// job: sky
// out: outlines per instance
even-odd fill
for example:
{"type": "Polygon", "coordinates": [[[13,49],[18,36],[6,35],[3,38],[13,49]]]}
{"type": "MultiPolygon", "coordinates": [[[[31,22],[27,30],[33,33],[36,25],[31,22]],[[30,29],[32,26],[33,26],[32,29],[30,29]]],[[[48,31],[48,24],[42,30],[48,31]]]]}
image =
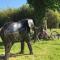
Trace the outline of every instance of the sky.
{"type": "Polygon", "coordinates": [[[26,0],[0,0],[0,10],[3,10],[7,8],[19,8],[20,7],[28,1],[26,0]]]}

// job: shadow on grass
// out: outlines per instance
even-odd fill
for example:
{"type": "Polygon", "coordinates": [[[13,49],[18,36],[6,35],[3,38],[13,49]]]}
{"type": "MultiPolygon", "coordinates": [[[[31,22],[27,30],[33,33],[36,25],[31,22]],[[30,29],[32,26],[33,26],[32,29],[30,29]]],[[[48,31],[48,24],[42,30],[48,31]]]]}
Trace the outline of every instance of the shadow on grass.
{"type": "MultiPolygon", "coordinates": [[[[19,54],[15,53],[17,54],[10,54],[10,57],[22,56],[26,55],[30,55],[30,54],[21,54],[17,53],[19,54]]],[[[31,56],[32,55],[34,54],[31,54],[31,56]]]]}
{"type": "MultiPolygon", "coordinates": [[[[29,55],[31,54],[19,54],[15,53],[17,54],[10,54],[10,57],[15,57],[20,56],[29,55]]],[[[0,60],[4,60],[5,55],[3,54],[0,55],[0,60]]]]}

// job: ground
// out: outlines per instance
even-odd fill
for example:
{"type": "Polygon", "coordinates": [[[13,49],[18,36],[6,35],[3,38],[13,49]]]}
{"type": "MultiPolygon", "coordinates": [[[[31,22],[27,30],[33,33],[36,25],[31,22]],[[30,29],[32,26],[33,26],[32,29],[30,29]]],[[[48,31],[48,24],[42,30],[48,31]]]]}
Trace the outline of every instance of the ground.
{"type": "MultiPolygon", "coordinates": [[[[25,42],[25,51],[24,55],[21,55],[21,54],[11,57],[10,56],[10,60],[60,60],[60,40],[52,40],[54,41],[50,40],[52,41],[41,41],[34,43],[32,43],[33,51],[34,54],[33,55],[29,55],[29,51],[26,44],[25,42]]],[[[19,51],[20,45],[19,43],[15,43],[11,50],[12,53],[17,53],[19,51]]],[[[4,46],[0,46],[0,55],[3,54],[4,54],[4,46]]]]}

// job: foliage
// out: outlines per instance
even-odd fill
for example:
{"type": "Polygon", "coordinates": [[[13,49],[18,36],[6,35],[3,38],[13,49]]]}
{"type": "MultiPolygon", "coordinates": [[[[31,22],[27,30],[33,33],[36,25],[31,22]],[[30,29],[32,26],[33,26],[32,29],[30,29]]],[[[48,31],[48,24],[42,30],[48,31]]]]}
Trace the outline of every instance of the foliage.
{"type": "Polygon", "coordinates": [[[12,9],[10,8],[6,10],[0,11],[0,27],[4,25],[4,23],[11,21],[12,21],[11,15],[15,13],[16,9],[12,9]]]}
{"type": "Polygon", "coordinates": [[[34,9],[33,8],[28,5],[30,4],[25,4],[27,5],[24,5],[21,7],[16,10],[18,10],[17,13],[13,14],[12,15],[13,20],[16,21],[23,19],[29,18],[33,19],[34,17],[34,9]]]}
{"type": "Polygon", "coordinates": [[[47,22],[47,26],[50,28],[56,28],[57,27],[58,29],[60,22],[60,12],[56,11],[58,10],[52,11],[54,10],[48,10],[48,12],[46,12],[47,22]]]}
{"type": "Polygon", "coordinates": [[[27,0],[30,5],[34,7],[36,15],[36,17],[38,21],[38,22],[42,23],[44,21],[42,19],[45,15],[45,13],[47,9],[51,9],[56,10],[54,9],[59,9],[60,5],[60,0],[27,0]]]}
{"type": "Polygon", "coordinates": [[[18,9],[11,9],[11,8],[8,8],[9,9],[3,10],[3,11],[0,11],[0,27],[3,26],[3,24],[10,21],[18,21],[22,19],[25,19],[25,18],[32,18],[34,21],[35,22],[35,25],[39,26],[44,23],[44,20],[46,20],[45,18],[42,17],[45,17],[46,14],[47,14],[48,22],[47,23],[49,24],[47,26],[50,27],[51,25],[53,25],[53,27],[55,27],[59,25],[55,23],[58,23],[60,21],[60,17],[59,16],[60,16],[60,12],[57,11],[56,9],[58,9],[59,8],[59,4],[57,5],[58,1],[57,2],[55,0],[51,1],[51,0],[42,0],[42,1],[39,0],[38,1],[36,0],[36,1],[35,0],[31,0],[30,1],[28,0],[29,3],[33,4],[31,7],[29,4],[25,4],[25,5],[23,5],[23,6],[18,8],[18,9]],[[35,3],[36,7],[34,6],[35,3]],[[33,1],[34,3],[32,3],[33,1]],[[53,9],[52,11],[51,9],[53,9]],[[52,1],[55,1],[55,2],[52,1]],[[53,4],[53,3],[55,3],[53,4]],[[33,7],[35,7],[33,8],[33,7]],[[50,9],[50,8],[52,8],[50,9]],[[54,24],[53,23],[54,22],[54,24]],[[32,2],[31,2],[32,1],[32,2]],[[34,2],[35,1],[35,2],[34,2]],[[39,4],[38,3],[39,3],[39,4]],[[50,5],[51,4],[51,5],[50,5]],[[32,7],[33,6],[33,7],[32,7]],[[54,25],[55,24],[55,25],[54,25]]]}
{"type": "Polygon", "coordinates": [[[0,10],[0,27],[3,26],[4,23],[11,21],[20,21],[18,20],[29,18],[34,19],[34,14],[35,16],[34,11],[34,9],[33,8],[28,5],[30,4],[25,4],[27,5],[24,5],[21,7],[17,9],[12,9],[10,8],[2,11],[2,13],[0,10]]]}

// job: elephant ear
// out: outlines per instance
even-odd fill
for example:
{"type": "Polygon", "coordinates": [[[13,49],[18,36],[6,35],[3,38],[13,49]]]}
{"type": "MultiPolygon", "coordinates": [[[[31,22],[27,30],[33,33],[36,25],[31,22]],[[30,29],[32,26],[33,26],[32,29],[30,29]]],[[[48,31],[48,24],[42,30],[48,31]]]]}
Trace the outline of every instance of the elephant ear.
{"type": "Polygon", "coordinates": [[[31,29],[32,28],[34,27],[34,23],[32,19],[28,19],[28,25],[31,29]]]}

